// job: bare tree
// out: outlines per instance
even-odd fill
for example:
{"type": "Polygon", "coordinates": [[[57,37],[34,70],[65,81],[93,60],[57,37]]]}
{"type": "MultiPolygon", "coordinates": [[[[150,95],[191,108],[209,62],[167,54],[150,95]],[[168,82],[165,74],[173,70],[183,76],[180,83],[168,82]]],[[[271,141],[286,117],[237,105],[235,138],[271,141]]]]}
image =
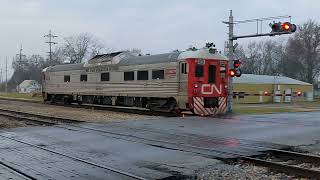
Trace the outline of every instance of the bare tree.
{"type": "Polygon", "coordinates": [[[87,33],[86,33],[75,36],[69,36],[71,37],[64,38],[65,42],[63,49],[64,55],[69,62],[72,63],[80,63],[84,61],[86,59],[88,59],[100,53],[105,50],[104,45],[96,38],[94,36],[87,33]]]}
{"type": "MultiPolygon", "coordinates": [[[[53,66],[51,65],[56,65],[61,64],[67,59],[64,54],[64,49],[61,47],[59,47],[55,49],[52,53],[52,60],[50,65],[53,66]]],[[[49,67],[49,64],[48,65],[49,67]]]]}
{"type": "Polygon", "coordinates": [[[270,75],[274,75],[280,73],[279,70],[280,71],[278,67],[280,62],[281,62],[283,53],[283,46],[279,43],[275,42],[277,41],[265,40],[267,41],[253,42],[249,43],[247,47],[245,48],[241,47],[237,49],[235,53],[235,54],[240,57],[238,58],[243,60],[243,73],[259,74],[270,75]]]}
{"type": "Polygon", "coordinates": [[[298,30],[293,37],[289,39],[286,49],[285,55],[282,64],[286,68],[282,71],[287,75],[311,83],[313,83],[315,79],[319,74],[320,70],[320,25],[313,20],[309,20],[309,21],[300,26],[298,26],[298,30]]]}
{"type": "Polygon", "coordinates": [[[41,81],[41,75],[42,69],[48,66],[48,63],[42,56],[38,55],[30,55],[32,56],[27,56],[22,58],[22,59],[17,58],[16,57],[12,63],[12,66],[14,70],[14,72],[11,78],[8,83],[9,89],[15,89],[15,87],[23,81],[26,80],[35,80],[39,82],[41,81]]]}

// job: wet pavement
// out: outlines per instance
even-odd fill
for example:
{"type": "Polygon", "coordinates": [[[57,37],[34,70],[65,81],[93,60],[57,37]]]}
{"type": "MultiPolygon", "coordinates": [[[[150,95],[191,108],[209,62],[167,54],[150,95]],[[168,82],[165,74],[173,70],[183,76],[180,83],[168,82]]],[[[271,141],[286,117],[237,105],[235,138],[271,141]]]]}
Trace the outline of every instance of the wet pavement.
{"type": "MultiPolygon", "coordinates": [[[[286,148],[290,146],[310,145],[318,143],[320,139],[320,112],[310,112],[306,113],[288,113],[242,116],[238,116],[231,118],[201,118],[197,117],[175,118],[163,118],[147,120],[126,121],[105,123],[87,123],[72,125],[63,125],[47,127],[37,127],[19,128],[0,132],[0,161],[37,179],[137,179],[112,171],[109,167],[140,177],[148,179],[160,179],[174,176],[178,177],[188,176],[192,177],[199,170],[222,162],[215,158],[231,158],[246,155],[256,155],[271,148],[286,148]]],[[[5,168],[6,174],[12,172],[5,168]]]]}

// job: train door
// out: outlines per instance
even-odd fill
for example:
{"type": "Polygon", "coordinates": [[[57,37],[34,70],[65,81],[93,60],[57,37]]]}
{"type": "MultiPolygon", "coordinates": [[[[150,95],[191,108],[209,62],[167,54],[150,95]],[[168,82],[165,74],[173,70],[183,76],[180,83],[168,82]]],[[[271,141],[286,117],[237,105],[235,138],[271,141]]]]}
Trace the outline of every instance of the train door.
{"type": "Polygon", "coordinates": [[[188,78],[189,66],[187,61],[185,60],[186,61],[181,61],[179,62],[178,81],[179,86],[178,93],[178,103],[180,108],[184,109],[188,108],[186,106],[188,95],[188,78]]]}
{"type": "Polygon", "coordinates": [[[211,87],[211,96],[206,98],[208,100],[204,102],[204,106],[207,108],[211,108],[213,110],[214,108],[214,114],[224,114],[226,111],[227,100],[226,77],[227,79],[226,73],[227,73],[226,69],[226,65],[224,61],[213,60],[209,60],[206,67],[207,71],[207,77],[206,79],[208,83],[211,87]]]}

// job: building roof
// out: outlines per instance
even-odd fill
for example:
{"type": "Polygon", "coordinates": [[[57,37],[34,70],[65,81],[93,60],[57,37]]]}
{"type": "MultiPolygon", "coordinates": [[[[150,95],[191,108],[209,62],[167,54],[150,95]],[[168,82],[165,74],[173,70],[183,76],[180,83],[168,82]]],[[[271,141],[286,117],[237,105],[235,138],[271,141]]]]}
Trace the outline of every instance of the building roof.
{"type": "Polygon", "coordinates": [[[35,80],[24,80],[23,82],[19,84],[19,87],[27,87],[31,85],[36,84],[39,86],[41,85],[35,80]]]}
{"type": "Polygon", "coordinates": [[[302,81],[301,81],[287,77],[281,76],[276,76],[262,75],[246,74],[242,74],[241,77],[239,77],[233,78],[233,83],[238,84],[242,83],[253,84],[282,84],[299,85],[313,85],[302,81]]]}

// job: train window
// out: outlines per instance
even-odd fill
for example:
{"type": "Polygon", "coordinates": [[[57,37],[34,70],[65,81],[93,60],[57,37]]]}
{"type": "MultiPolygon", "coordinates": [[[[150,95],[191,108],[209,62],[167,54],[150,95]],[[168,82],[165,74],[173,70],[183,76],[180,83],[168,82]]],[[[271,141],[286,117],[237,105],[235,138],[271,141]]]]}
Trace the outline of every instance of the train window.
{"type": "Polygon", "coordinates": [[[204,71],[204,65],[200,64],[199,64],[196,65],[195,76],[198,77],[203,77],[204,71]]]}
{"type": "Polygon", "coordinates": [[[153,70],[152,73],[152,79],[164,79],[164,70],[153,70]]]}
{"type": "Polygon", "coordinates": [[[86,82],[87,80],[87,74],[83,74],[81,75],[80,76],[80,81],[82,82],[86,82]]]}
{"type": "Polygon", "coordinates": [[[124,72],[124,81],[127,81],[134,80],[134,71],[129,71],[131,72],[124,72]]]}
{"type": "Polygon", "coordinates": [[[65,75],[64,78],[64,82],[70,82],[70,75],[65,75]]]}
{"type": "Polygon", "coordinates": [[[187,74],[187,64],[186,63],[182,63],[181,66],[181,73],[183,74],[187,74]]]}
{"type": "Polygon", "coordinates": [[[137,80],[148,80],[148,71],[138,71],[137,74],[137,80]]]}
{"type": "Polygon", "coordinates": [[[208,70],[208,83],[216,83],[216,66],[214,65],[209,65],[208,70]]]}
{"type": "Polygon", "coordinates": [[[101,81],[109,81],[110,79],[110,73],[109,72],[107,73],[101,73],[101,81]]]}

